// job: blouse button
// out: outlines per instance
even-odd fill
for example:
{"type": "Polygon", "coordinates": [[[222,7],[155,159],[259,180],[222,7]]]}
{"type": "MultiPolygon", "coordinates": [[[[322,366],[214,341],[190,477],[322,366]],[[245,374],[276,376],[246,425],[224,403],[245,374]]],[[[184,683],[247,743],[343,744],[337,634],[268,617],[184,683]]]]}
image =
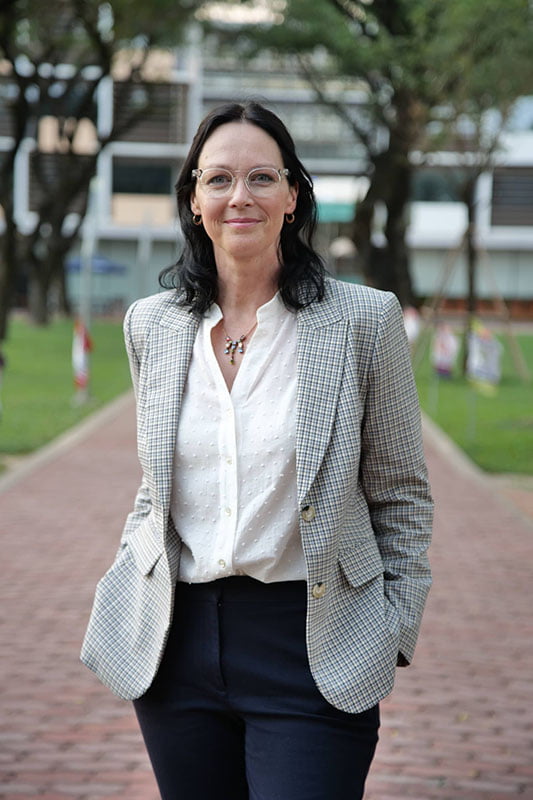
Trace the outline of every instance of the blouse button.
{"type": "Polygon", "coordinates": [[[310,505],[305,505],[301,511],[301,515],[304,521],[309,522],[313,521],[315,519],[316,513],[314,506],[310,505]]]}

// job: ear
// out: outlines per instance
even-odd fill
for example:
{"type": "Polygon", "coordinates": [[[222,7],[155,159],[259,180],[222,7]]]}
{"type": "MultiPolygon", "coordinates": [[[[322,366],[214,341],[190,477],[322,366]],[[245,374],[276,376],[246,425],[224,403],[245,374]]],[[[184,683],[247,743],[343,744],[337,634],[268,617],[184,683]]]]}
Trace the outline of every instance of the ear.
{"type": "Polygon", "coordinates": [[[289,185],[289,195],[285,211],[288,214],[293,213],[296,208],[299,188],[297,183],[293,185],[289,185]]]}
{"type": "Polygon", "coordinates": [[[191,209],[193,214],[201,214],[201,211],[196,199],[195,193],[193,192],[192,191],[190,198],[190,207],[191,209]]]}

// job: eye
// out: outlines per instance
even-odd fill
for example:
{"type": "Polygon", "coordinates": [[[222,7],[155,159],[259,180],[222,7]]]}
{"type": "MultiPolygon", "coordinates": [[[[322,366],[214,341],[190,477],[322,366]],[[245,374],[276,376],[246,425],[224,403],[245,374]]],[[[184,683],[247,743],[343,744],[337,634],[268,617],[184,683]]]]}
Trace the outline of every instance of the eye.
{"type": "Polygon", "coordinates": [[[250,172],[248,179],[253,185],[262,186],[269,185],[278,181],[278,173],[272,169],[258,169],[250,172]]]}
{"type": "Polygon", "coordinates": [[[214,188],[224,188],[232,183],[232,178],[231,174],[222,170],[207,170],[202,174],[203,183],[207,186],[214,188]]]}

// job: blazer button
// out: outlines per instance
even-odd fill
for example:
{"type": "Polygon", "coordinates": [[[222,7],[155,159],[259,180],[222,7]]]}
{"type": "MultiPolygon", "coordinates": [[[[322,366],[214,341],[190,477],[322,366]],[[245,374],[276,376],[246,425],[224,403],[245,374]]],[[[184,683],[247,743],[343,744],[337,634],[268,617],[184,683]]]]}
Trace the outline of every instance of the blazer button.
{"type": "Polygon", "coordinates": [[[315,519],[316,513],[314,506],[310,505],[305,505],[301,511],[301,515],[304,521],[309,522],[313,521],[315,519]]]}
{"type": "Polygon", "coordinates": [[[325,596],[326,592],[326,584],[321,582],[316,584],[312,587],[312,595],[315,599],[319,599],[325,596]]]}

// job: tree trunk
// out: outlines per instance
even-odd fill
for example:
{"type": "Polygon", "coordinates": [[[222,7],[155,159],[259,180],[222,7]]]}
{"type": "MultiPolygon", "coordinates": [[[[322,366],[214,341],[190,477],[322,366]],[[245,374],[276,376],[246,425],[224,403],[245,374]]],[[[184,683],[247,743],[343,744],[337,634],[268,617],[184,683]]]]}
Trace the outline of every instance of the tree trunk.
{"type": "Polygon", "coordinates": [[[352,237],[357,249],[360,267],[368,283],[378,288],[395,292],[403,307],[416,304],[415,296],[410,273],[410,261],[406,238],[411,181],[413,168],[410,162],[410,153],[417,143],[421,127],[420,112],[416,102],[407,90],[399,90],[395,93],[394,102],[396,113],[396,120],[389,130],[388,148],[374,158],[370,187],[365,198],[356,208],[352,237]],[[378,202],[382,203],[386,211],[386,218],[383,230],[383,241],[375,241],[375,209],[378,202]]]}
{"type": "Polygon", "coordinates": [[[396,165],[395,178],[387,208],[387,220],[385,228],[385,236],[387,243],[387,255],[392,265],[390,272],[394,277],[394,285],[392,289],[396,294],[403,307],[414,305],[415,300],[410,271],[410,257],[406,240],[411,183],[412,168],[407,159],[403,160],[396,165]]]}
{"type": "Polygon", "coordinates": [[[4,341],[7,337],[9,312],[11,305],[12,292],[11,283],[11,278],[8,265],[4,260],[0,264],[0,342],[4,341]]]}
{"type": "Polygon", "coordinates": [[[61,235],[61,224],[59,223],[49,241],[50,277],[50,281],[56,291],[57,309],[60,314],[67,316],[71,316],[71,306],[68,293],[65,264],[65,258],[71,247],[74,240],[75,234],[72,234],[68,237],[61,235]]]}
{"type": "MultiPolygon", "coordinates": [[[[61,304],[62,296],[62,284],[65,280],[64,271],[64,255],[71,241],[63,237],[50,235],[46,240],[46,244],[40,239],[35,243],[29,238],[27,242],[28,258],[30,265],[30,276],[28,294],[28,307],[33,321],[38,325],[47,325],[50,319],[51,301],[51,287],[57,287],[59,293],[58,300],[61,304]]],[[[66,303],[66,295],[62,298],[66,303]]]]}
{"type": "Polygon", "coordinates": [[[7,338],[9,314],[14,298],[16,269],[15,250],[15,245],[16,229],[10,218],[6,215],[5,229],[1,240],[0,257],[0,343],[7,338]]]}
{"type": "Polygon", "coordinates": [[[58,290],[59,313],[65,316],[71,316],[72,309],[68,293],[65,269],[63,268],[58,275],[56,279],[58,290]]]}
{"type": "Polygon", "coordinates": [[[38,270],[32,269],[28,286],[28,308],[32,319],[35,324],[44,326],[48,324],[49,320],[48,293],[49,286],[45,277],[38,270]]]}
{"type": "Polygon", "coordinates": [[[412,305],[416,302],[410,274],[410,262],[406,239],[407,216],[411,178],[411,167],[406,159],[399,159],[390,148],[376,159],[369,189],[363,201],[357,205],[352,231],[352,237],[357,250],[357,256],[360,268],[367,282],[376,288],[394,292],[403,306],[412,305]],[[375,213],[375,208],[378,201],[383,203],[386,210],[386,219],[383,231],[384,241],[380,243],[373,240],[375,213]]]}
{"type": "Polygon", "coordinates": [[[376,182],[371,180],[370,186],[364,199],[357,203],[355,213],[352,230],[352,239],[355,245],[356,251],[356,262],[359,270],[364,276],[366,281],[372,285],[372,271],[371,267],[372,255],[372,233],[373,227],[376,197],[376,182]]]}

